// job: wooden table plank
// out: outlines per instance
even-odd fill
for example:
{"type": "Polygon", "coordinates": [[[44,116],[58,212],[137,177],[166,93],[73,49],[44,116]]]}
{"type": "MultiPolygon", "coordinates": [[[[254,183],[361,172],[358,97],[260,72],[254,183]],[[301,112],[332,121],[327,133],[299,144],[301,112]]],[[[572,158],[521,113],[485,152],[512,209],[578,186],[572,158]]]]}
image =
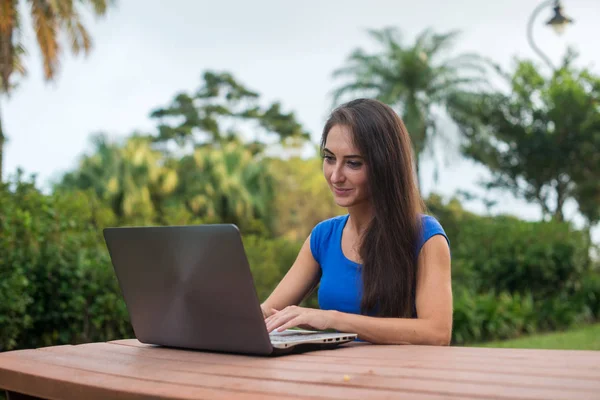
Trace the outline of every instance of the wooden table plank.
{"type": "Polygon", "coordinates": [[[312,398],[353,399],[373,398],[448,399],[484,399],[488,398],[511,399],[600,399],[600,352],[486,349],[453,347],[349,345],[332,351],[323,351],[272,358],[184,350],[145,345],[135,340],[107,342],[0,353],[0,387],[37,396],[55,398],[118,398],[122,399],[153,398],[312,398]]]}
{"type": "MultiPolygon", "coordinates": [[[[492,359],[497,363],[512,363],[516,361],[524,361],[526,365],[537,366],[547,365],[548,361],[560,362],[563,367],[586,369],[596,369],[600,370],[599,355],[589,351],[564,351],[559,350],[535,351],[526,351],[520,352],[515,349],[507,349],[513,351],[504,351],[504,349],[483,349],[471,348],[424,346],[380,346],[374,345],[369,348],[362,347],[358,348],[341,348],[335,352],[335,357],[341,357],[373,359],[379,359],[383,357],[387,359],[417,359],[421,360],[432,359],[440,359],[440,357],[451,357],[458,360],[487,363],[492,359]]],[[[307,353],[304,355],[319,355],[319,353],[307,353]]]]}
{"type": "MultiPolygon", "coordinates": [[[[289,358],[309,356],[321,356],[325,354],[330,354],[336,357],[346,357],[354,359],[374,359],[379,360],[383,356],[387,359],[417,360],[430,359],[438,359],[442,356],[449,355],[456,359],[479,361],[487,359],[493,359],[498,362],[520,360],[535,361],[532,366],[542,365],[548,361],[555,361],[571,363],[573,367],[585,369],[600,369],[598,361],[600,357],[600,351],[590,351],[514,349],[492,348],[470,348],[450,346],[445,347],[435,346],[414,346],[410,345],[394,346],[351,344],[340,345],[337,349],[329,351],[309,352],[298,355],[289,355],[285,358],[289,358]]],[[[107,342],[111,344],[117,344],[138,347],[160,347],[141,343],[134,339],[127,339],[107,342]]]]}
{"type": "MultiPolygon", "coordinates": [[[[286,396],[300,396],[304,398],[349,399],[361,400],[366,398],[375,399],[388,399],[397,397],[400,393],[397,391],[380,389],[374,390],[353,386],[344,381],[343,376],[338,374],[338,384],[312,384],[301,382],[282,380],[275,380],[269,376],[262,376],[258,378],[246,378],[233,375],[221,376],[211,374],[193,373],[182,370],[172,370],[164,369],[155,362],[144,362],[139,357],[130,362],[113,358],[104,362],[99,362],[92,357],[73,355],[63,355],[59,353],[31,350],[19,352],[19,356],[14,358],[20,361],[24,359],[44,370],[59,367],[104,375],[103,382],[109,382],[112,377],[128,378],[138,382],[136,386],[143,387],[149,383],[159,388],[163,385],[169,386],[170,392],[174,398],[189,398],[180,396],[178,388],[186,388],[185,396],[192,392],[190,388],[207,388],[227,392],[239,392],[235,395],[253,394],[261,398],[273,397],[282,398],[286,396]]],[[[414,393],[410,390],[404,390],[404,394],[413,399],[447,399],[451,397],[439,395],[435,393],[425,394],[414,393]]],[[[2,371],[3,369],[2,358],[0,358],[0,379],[3,379],[2,371]]],[[[9,390],[20,391],[10,387],[9,390]]],[[[203,398],[213,398],[204,395],[203,398]]],[[[230,398],[235,397],[230,393],[230,398]]]]}
{"type": "MultiPolygon", "coordinates": [[[[338,356],[338,352],[342,352],[343,348],[331,351],[306,353],[302,355],[291,355],[279,358],[278,360],[285,360],[301,365],[329,365],[336,367],[340,365],[347,366],[365,367],[370,368],[376,363],[378,367],[401,368],[417,368],[454,371],[475,372],[482,372],[494,374],[505,374],[556,377],[562,377],[597,380],[600,376],[600,372],[587,369],[566,368],[560,365],[553,365],[551,361],[543,365],[529,366],[519,362],[514,362],[510,364],[498,364],[489,361],[485,363],[478,362],[470,363],[456,358],[442,357],[426,359],[418,357],[419,346],[411,346],[412,355],[405,358],[390,359],[381,357],[368,359],[338,356]]],[[[111,343],[125,346],[147,348],[159,348],[163,350],[172,350],[177,352],[181,350],[167,349],[140,343],[136,340],[112,342],[111,343]]],[[[239,359],[241,356],[224,354],[217,357],[239,359]]],[[[390,346],[388,351],[391,355],[394,351],[394,346],[390,346]]],[[[600,364],[600,352],[591,352],[596,353],[600,364]]],[[[397,346],[407,348],[410,346],[397,346]]],[[[187,357],[184,353],[181,357],[187,357]]]]}
{"type": "Polygon", "coordinates": [[[32,360],[20,359],[11,360],[9,365],[3,357],[0,357],[0,387],[7,390],[48,399],[82,400],[93,400],[182,399],[212,399],[225,400],[236,398],[259,400],[264,399],[292,399],[300,396],[268,396],[263,393],[258,394],[236,391],[219,390],[195,386],[186,386],[129,378],[116,375],[92,372],[73,368],[68,368],[53,364],[47,364],[32,360]]]}
{"type": "MultiPolygon", "coordinates": [[[[493,374],[470,371],[429,370],[416,368],[386,367],[380,367],[374,362],[369,366],[355,366],[351,365],[302,363],[295,362],[285,357],[274,359],[246,358],[236,356],[206,353],[200,358],[193,354],[187,358],[189,352],[173,349],[151,347],[141,353],[134,348],[126,346],[119,346],[109,347],[105,344],[86,345],[85,353],[100,357],[113,352],[133,356],[140,356],[165,362],[171,360],[194,363],[202,363],[206,369],[211,369],[215,373],[225,373],[228,368],[246,367],[256,371],[263,369],[273,369],[295,371],[309,371],[321,374],[333,373],[338,375],[342,370],[345,375],[369,375],[399,378],[421,379],[429,384],[437,380],[444,381],[470,383],[482,383],[556,389],[586,390],[600,393],[600,379],[587,379],[538,376],[523,374],[493,374]]],[[[73,352],[79,351],[73,348],[73,352]]]]}

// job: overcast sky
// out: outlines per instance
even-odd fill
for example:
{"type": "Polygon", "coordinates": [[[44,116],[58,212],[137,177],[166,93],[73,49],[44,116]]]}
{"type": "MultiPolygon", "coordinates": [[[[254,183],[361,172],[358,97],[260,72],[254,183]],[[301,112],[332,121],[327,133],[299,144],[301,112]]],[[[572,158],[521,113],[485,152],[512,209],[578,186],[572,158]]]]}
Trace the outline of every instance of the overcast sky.
{"type": "MultiPolygon", "coordinates": [[[[528,18],[540,0],[507,0],[490,2],[477,0],[365,1],[344,0],[266,1],[120,0],[104,19],[87,21],[96,47],[88,58],[64,56],[58,78],[51,84],[43,83],[40,57],[29,28],[23,32],[29,53],[26,62],[29,74],[11,98],[0,100],[3,126],[9,140],[5,148],[5,176],[22,167],[26,173],[37,173],[42,186],[75,166],[79,157],[90,148],[89,135],[102,131],[118,138],[137,130],[154,132],[155,124],[148,117],[151,109],[168,104],[178,91],[194,91],[199,85],[202,72],[207,69],[228,71],[247,86],[259,92],[265,102],[280,100],[286,110],[293,111],[317,141],[331,103],[330,92],[335,86],[330,73],[344,64],[347,55],[357,46],[374,49],[364,29],[396,26],[402,30],[408,44],[423,29],[431,26],[437,33],[457,29],[463,32],[455,52],[478,52],[510,68],[515,56],[528,57],[542,63],[528,45],[526,31],[528,18]]],[[[564,12],[576,21],[559,37],[543,23],[553,15],[550,6],[539,14],[534,32],[536,43],[557,64],[570,44],[581,53],[579,63],[599,73],[600,53],[598,49],[600,0],[563,0],[564,12]]],[[[449,196],[459,189],[474,190],[479,179],[485,176],[485,169],[458,157],[449,149],[450,162],[443,167],[438,184],[433,181],[433,162],[424,166],[424,193],[433,191],[449,196]]],[[[499,206],[493,211],[513,213],[527,219],[539,219],[539,208],[498,194],[499,206]]],[[[473,211],[484,212],[482,204],[468,204],[473,211]]],[[[443,127],[451,136],[455,129],[449,124],[443,127]]]]}

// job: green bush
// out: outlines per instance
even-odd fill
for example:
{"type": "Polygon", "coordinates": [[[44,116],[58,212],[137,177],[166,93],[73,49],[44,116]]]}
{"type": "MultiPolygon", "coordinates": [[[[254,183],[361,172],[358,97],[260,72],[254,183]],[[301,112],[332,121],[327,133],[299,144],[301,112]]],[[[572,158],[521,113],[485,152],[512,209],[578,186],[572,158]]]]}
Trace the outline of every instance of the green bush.
{"type": "Polygon", "coordinates": [[[590,258],[590,238],[588,232],[575,230],[569,223],[549,222],[527,222],[509,216],[483,217],[465,211],[455,199],[445,204],[439,196],[431,196],[427,201],[429,212],[440,220],[451,241],[452,263],[452,276],[454,296],[454,343],[462,343],[509,338],[524,333],[562,329],[581,322],[599,319],[600,280],[597,270],[593,270],[590,258]]]}
{"type": "Polygon", "coordinates": [[[268,297],[294,262],[302,244],[288,241],[283,239],[267,239],[253,235],[244,235],[243,240],[245,249],[251,269],[259,299],[262,303],[268,297]]]}
{"type": "MultiPolygon", "coordinates": [[[[13,183],[0,186],[0,351],[5,350],[133,337],[128,316],[101,233],[102,227],[119,224],[108,205],[100,203],[93,194],[82,192],[57,192],[46,196],[36,189],[34,181],[26,182],[19,175],[13,183]]],[[[433,197],[427,200],[430,211],[441,221],[451,241],[454,302],[453,342],[459,344],[510,338],[540,330],[562,329],[581,322],[594,321],[600,318],[600,274],[591,265],[589,257],[589,237],[565,223],[524,222],[512,217],[481,217],[464,211],[456,200],[445,204],[438,198],[433,197]]],[[[296,259],[302,243],[267,237],[259,225],[250,223],[242,233],[259,300],[264,301],[277,285],[296,259]]],[[[316,291],[301,304],[318,308],[316,291]]]]}
{"type": "MultiPolygon", "coordinates": [[[[272,292],[294,263],[304,242],[296,242],[281,238],[277,239],[267,239],[257,236],[250,235],[244,237],[244,244],[251,268],[260,301],[263,302],[272,292]]],[[[315,290],[302,301],[301,305],[307,307],[318,308],[318,304],[317,291],[315,290]]]]}
{"type": "Polygon", "coordinates": [[[590,310],[593,303],[589,301],[588,296],[593,294],[595,302],[598,294],[598,287],[591,287],[585,291],[578,291],[573,293],[559,292],[550,297],[536,300],[531,293],[521,294],[504,292],[497,294],[493,291],[486,293],[473,293],[463,288],[454,292],[454,313],[453,344],[463,344],[496,340],[511,339],[523,334],[548,331],[563,330],[582,323],[597,320],[590,310]]]}
{"type": "Polygon", "coordinates": [[[584,305],[586,317],[590,321],[600,320],[600,272],[598,269],[594,269],[585,274],[582,278],[581,286],[577,292],[578,299],[577,300],[579,303],[584,305]]]}
{"type": "MultiPolygon", "coordinates": [[[[25,182],[19,176],[12,186],[4,185],[0,193],[0,250],[0,351],[18,348],[31,348],[62,344],[71,344],[134,337],[128,316],[101,232],[102,227],[115,224],[114,216],[91,195],[81,192],[57,192],[51,195],[45,195],[35,188],[35,182],[25,182]]],[[[269,295],[295,260],[301,244],[281,239],[267,239],[253,234],[253,229],[244,234],[243,239],[259,297],[261,301],[269,295]]]]}
{"type": "Polygon", "coordinates": [[[34,238],[27,234],[27,227],[32,225],[31,215],[17,206],[16,198],[23,202],[31,201],[31,196],[26,195],[29,189],[26,185],[18,188],[17,192],[13,195],[8,192],[8,184],[2,184],[0,192],[0,351],[13,348],[17,345],[16,340],[20,333],[31,324],[31,319],[27,313],[27,307],[33,302],[29,294],[29,281],[25,272],[29,263],[32,251],[37,245],[34,238]]]}
{"type": "Polygon", "coordinates": [[[35,182],[25,182],[20,175],[11,187],[4,185],[0,194],[0,204],[2,208],[0,232],[0,273],[2,277],[0,319],[3,323],[0,333],[0,349],[5,350],[94,341],[100,341],[132,336],[130,324],[97,224],[103,222],[98,216],[108,215],[97,209],[93,200],[82,193],[58,193],[50,196],[40,193],[35,187],[35,182]]]}
{"type": "Polygon", "coordinates": [[[533,298],[530,294],[512,294],[505,292],[497,294],[492,291],[481,294],[475,294],[463,289],[454,293],[454,314],[453,343],[460,344],[497,339],[507,339],[516,337],[524,333],[530,333],[536,331],[535,318],[535,310],[533,298]]]}
{"type": "Polygon", "coordinates": [[[468,267],[477,272],[478,281],[476,287],[480,290],[493,289],[499,292],[522,293],[531,292],[537,297],[547,297],[558,291],[570,289],[576,286],[585,270],[589,269],[589,248],[586,237],[580,232],[573,230],[568,224],[551,222],[527,222],[502,217],[474,220],[464,226],[461,237],[468,235],[471,239],[459,241],[453,249],[453,255],[467,263],[468,267]]]}
{"type": "Polygon", "coordinates": [[[527,222],[510,216],[484,217],[464,211],[455,200],[444,204],[438,196],[432,196],[427,203],[430,212],[439,219],[450,238],[453,264],[454,287],[466,287],[479,293],[490,291],[516,293],[531,293],[537,298],[547,297],[558,291],[575,289],[578,285],[584,272],[590,269],[590,238],[588,232],[575,230],[569,223],[551,222],[527,222]]]}

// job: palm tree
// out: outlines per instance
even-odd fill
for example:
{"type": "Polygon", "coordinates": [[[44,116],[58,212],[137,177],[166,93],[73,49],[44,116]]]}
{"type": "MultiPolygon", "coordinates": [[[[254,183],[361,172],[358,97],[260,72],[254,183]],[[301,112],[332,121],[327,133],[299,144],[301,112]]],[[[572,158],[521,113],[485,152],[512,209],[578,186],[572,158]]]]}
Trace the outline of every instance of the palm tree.
{"type": "Polygon", "coordinates": [[[123,145],[110,142],[105,135],[98,135],[93,138],[94,150],[91,155],[82,157],[78,170],[65,175],[60,183],[54,188],[61,189],[71,189],[90,190],[100,199],[111,208],[120,223],[133,223],[142,224],[156,221],[161,223],[164,202],[176,188],[177,182],[177,175],[175,170],[163,165],[163,155],[158,151],[152,149],[152,139],[142,135],[134,135],[128,138],[123,145]]]}
{"type": "Polygon", "coordinates": [[[178,172],[179,180],[177,192],[190,213],[207,221],[234,223],[243,227],[247,224],[262,221],[266,230],[271,230],[273,221],[272,204],[274,200],[274,181],[266,163],[236,140],[220,145],[200,146],[195,149],[194,153],[183,157],[179,163],[178,172]]]}
{"type": "Polygon", "coordinates": [[[424,151],[430,151],[433,155],[433,140],[441,135],[437,127],[431,111],[434,106],[447,106],[446,100],[452,93],[465,90],[474,83],[483,82],[484,67],[482,61],[476,54],[465,54],[443,58],[443,53],[451,48],[458,36],[458,32],[451,32],[443,34],[435,34],[427,29],[419,35],[412,46],[403,46],[399,31],[394,28],[389,27],[381,30],[368,30],[369,35],[375,39],[381,50],[371,55],[360,48],[355,49],[347,59],[347,65],[333,72],[334,78],[344,77],[347,81],[334,90],[334,103],[339,104],[341,99],[349,95],[357,95],[375,98],[395,108],[402,117],[413,142],[417,175],[420,184],[419,166],[424,151]]]}
{"type": "MultiPolygon", "coordinates": [[[[48,82],[56,76],[58,70],[61,52],[61,47],[58,38],[63,31],[67,35],[71,51],[76,55],[82,51],[87,55],[92,47],[92,39],[82,23],[79,7],[89,5],[96,16],[104,16],[111,0],[28,0],[24,2],[23,8],[19,8],[19,0],[0,0],[0,94],[9,94],[16,84],[12,78],[16,75],[25,75],[26,71],[23,66],[21,57],[25,53],[25,49],[21,41],[22,37],[22,29],[20,11],[25,7],[29,8],[31,19],[43,60],[44,76],[48,82]]],[[[2,178],[3,152],[4,143],[6,138],[2,129],[2,120],[0,114],[0,182],[2,178]]]]}

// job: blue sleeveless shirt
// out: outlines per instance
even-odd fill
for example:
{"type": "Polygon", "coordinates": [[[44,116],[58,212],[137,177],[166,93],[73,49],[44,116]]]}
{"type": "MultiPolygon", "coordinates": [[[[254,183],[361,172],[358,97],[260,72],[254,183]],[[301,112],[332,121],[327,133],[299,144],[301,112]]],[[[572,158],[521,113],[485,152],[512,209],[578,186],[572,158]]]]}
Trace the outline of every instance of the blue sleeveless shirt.
{"type": "MultiPolygon", "coordinates": [[[[362,293],[362,265],[354,262],[345,257],[342,251],[341,244],[342,233],[350,214],[346,214],[323,221],[316,225],[311,234],[310,243],[310,248],[314,258],[320,266],[322,272],[318,294],[319,307],[324,310],[335,310],[346,313],[361,314],[360,308],[362,293]]],[[[449,243],[448,239],[441,225],[433,216],[422,215],[422,234],[417,249],[417,255],[427,240],[436,235],[443,235],[449,243]]],[[[413,317],[416,317],[416,305],[413,305],[413,317]]]]}

